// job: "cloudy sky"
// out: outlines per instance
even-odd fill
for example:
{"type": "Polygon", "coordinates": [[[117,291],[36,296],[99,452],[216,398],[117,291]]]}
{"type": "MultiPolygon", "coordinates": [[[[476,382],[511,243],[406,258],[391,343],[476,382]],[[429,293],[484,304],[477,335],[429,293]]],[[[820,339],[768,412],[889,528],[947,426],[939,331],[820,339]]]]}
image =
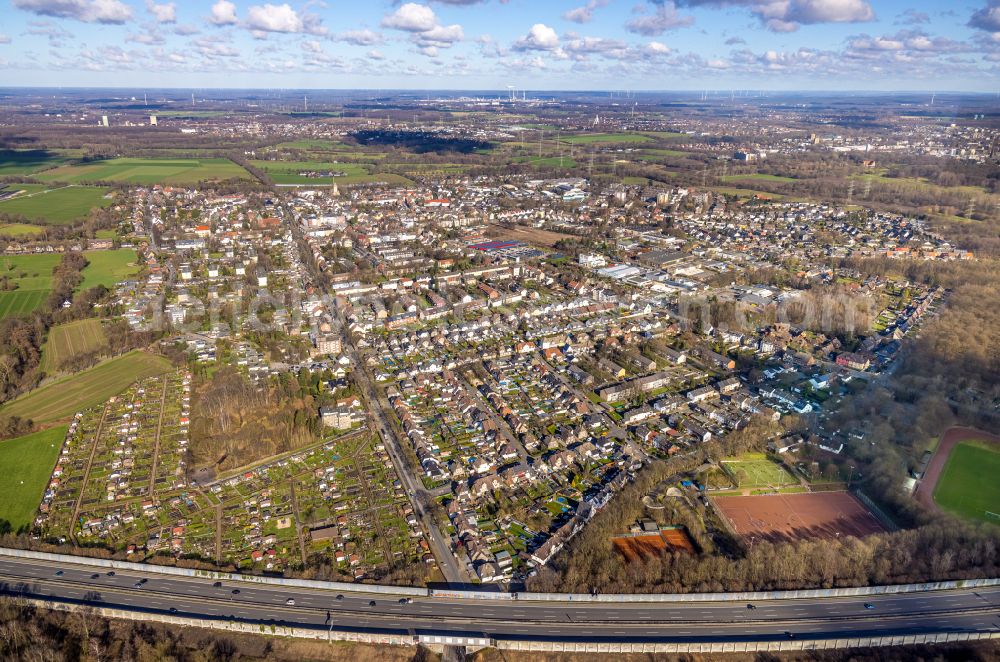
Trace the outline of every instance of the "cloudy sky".
{"type": "Polygon", "coordinates": [[[505,89],[510,85],[527,89],[605,90],[742,89],[961,90],[1000,91],[1000,0],[419,0],[305,0],[0,0],[0,86],[224,87],[505,89]]]}

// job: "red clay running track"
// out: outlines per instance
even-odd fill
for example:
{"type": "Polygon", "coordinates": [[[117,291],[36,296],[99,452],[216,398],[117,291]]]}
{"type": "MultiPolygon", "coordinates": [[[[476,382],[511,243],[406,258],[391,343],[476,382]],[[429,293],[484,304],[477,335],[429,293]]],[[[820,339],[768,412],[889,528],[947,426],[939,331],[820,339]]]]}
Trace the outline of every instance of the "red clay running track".
{"type": "Polygon", "coordinates": [[[729,522],[736,533],[745,538],[756,538],[761,540],[782,541],[822,538],[829,539],[847,535],[859,537],[886,531],[879,521],[849,492],[817,492],[812,493],[783,494],[755,496],[714,497],[713,501],[716,507],[729,522]]]}
{"type": "Polygon", "coordinates": [[[974,440],[990,442],[1000,445],[1000,437],[974,428],[956,426],[948,429],[944,432],[935,452],[927,467],[923,477],[915,492],[916,499],[924,506],[938,512],[942,512],[933,499],[934,490],[953,448],[961,442],[974,440]]]}

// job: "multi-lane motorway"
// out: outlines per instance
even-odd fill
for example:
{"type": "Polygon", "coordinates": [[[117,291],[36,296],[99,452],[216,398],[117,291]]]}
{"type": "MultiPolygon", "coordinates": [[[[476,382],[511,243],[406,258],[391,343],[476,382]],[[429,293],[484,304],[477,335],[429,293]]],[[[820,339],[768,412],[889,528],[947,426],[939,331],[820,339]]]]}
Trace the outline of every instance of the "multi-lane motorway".
{"type": "Polygon", "coordinates": [[[237,580],[174,576],[149,571],[116,569],[111,575],[106,568],[57,561],[13,558],[0,554],[0,589],[4,593],[145,612],[255,623],[279,623],[298,627],[408,636],[437,635],[535,641],[616,641],[727,642],[891,636],[929,633],[1000,631],[1000,587],[921,592],[846,598],[787,599],[755,602],[752,609],[743,602],[608,603],[423,597],[351,592],[337,593],[326,589],[276,586],[237,580]]]}

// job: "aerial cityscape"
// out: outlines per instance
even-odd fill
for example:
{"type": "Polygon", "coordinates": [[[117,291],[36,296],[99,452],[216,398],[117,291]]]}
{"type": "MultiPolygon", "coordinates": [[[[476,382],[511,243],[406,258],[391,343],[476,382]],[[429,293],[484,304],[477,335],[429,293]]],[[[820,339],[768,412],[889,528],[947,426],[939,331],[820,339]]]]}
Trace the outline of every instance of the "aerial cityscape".
{"type": "Polygon", "coordinates": [[[303,5],[92,0],[4,0],[0,42],[0,647],[3,660],[451,660],[700,659],[769,660],[998,659],[1000,642],[1000,4],[830,0],[674,0],[529,3],[482,0],[303,5]]]}

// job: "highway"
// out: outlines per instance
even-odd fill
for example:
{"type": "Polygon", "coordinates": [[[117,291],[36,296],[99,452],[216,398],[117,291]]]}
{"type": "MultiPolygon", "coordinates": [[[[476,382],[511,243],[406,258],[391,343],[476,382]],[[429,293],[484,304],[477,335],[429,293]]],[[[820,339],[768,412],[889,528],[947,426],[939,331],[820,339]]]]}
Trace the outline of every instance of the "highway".
{"type": "Polygon", "coordinates": [[[350,592],[338,593],[325,589],[275,586],[232,579],[221,580],[173,576],[149,571],[115,570],[112,577],[105,568],[56,561],[14,558],[0,554],[0,593],[137,611],[253,623],[276,623],[306,628],[407,636],[420,635],[483,637],[508,641],[615,642],[732,642],[904,635],[947,632],[1000,631],[1000,587],[938,591],[844,598],[787,599],[756,602],[751,610],[744,602],[640,603],[546,602],[415,596],[410,603],[398,595],[350,592]]]}

